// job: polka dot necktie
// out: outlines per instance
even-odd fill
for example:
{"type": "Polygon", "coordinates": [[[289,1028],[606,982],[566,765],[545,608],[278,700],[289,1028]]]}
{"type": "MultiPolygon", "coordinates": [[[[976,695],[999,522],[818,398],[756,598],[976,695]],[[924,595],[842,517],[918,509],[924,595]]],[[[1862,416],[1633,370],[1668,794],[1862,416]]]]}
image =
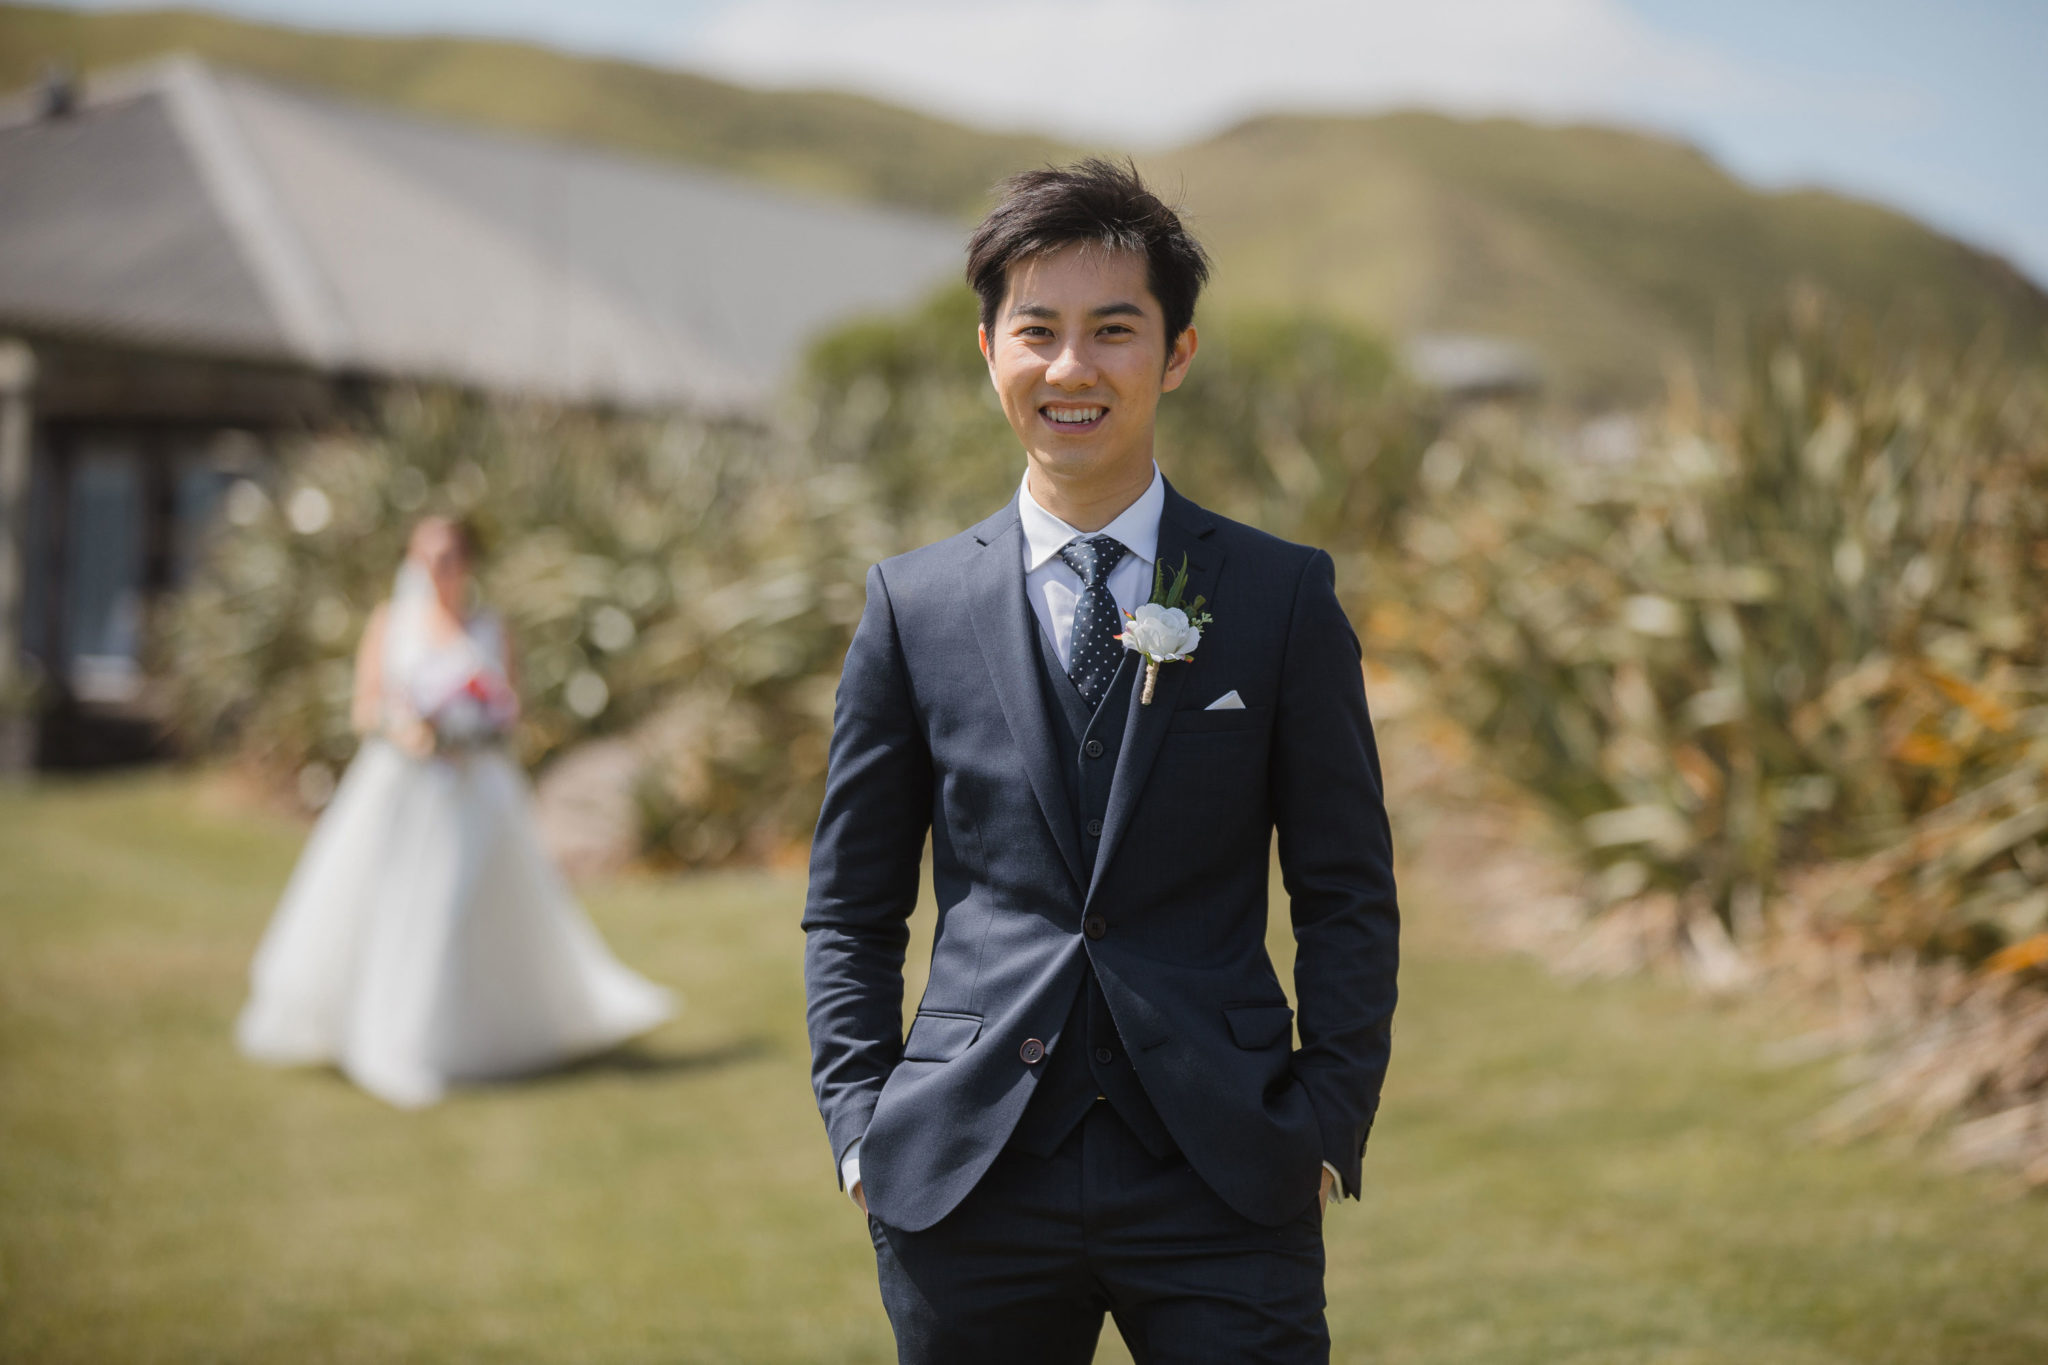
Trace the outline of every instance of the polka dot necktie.
{"type": "Polygon", "coordinates": [[[1092,711],[1100,706],[1125,651],[1116,637],[1122,629],[1117,606],[1107,584],[1110,573],[1128,552],[1125,546],[1108,535],[1073,540],[1059,551],[1060,558],[1083,580],[1084,588],[1075,605],[1067,673],[1092,711]]]}

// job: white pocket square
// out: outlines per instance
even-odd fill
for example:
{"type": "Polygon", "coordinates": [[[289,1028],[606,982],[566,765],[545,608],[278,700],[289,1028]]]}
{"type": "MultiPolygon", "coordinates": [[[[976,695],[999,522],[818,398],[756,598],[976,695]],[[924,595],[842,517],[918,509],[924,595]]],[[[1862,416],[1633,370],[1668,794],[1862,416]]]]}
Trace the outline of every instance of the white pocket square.
{"type": "Polygon", "coordinates": [[[1210,711],[1245,709],[1245,704],[1237,691],[1233,689],[1211,703],[1204,709],[1210,711]]]}

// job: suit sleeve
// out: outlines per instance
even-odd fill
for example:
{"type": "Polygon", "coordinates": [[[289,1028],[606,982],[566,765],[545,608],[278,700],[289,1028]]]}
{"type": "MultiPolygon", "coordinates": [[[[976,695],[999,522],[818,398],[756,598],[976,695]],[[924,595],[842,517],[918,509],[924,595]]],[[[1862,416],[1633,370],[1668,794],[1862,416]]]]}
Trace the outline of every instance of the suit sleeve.
{"type": "Polygon", "coordinates": [[[1399,917],[1381,770],[1363,685],[1360,645],[1334,594],[1334,563],[1320,550],[1309,559],[1297,586],[1281,679],[1271,771],[1272,799],[1281,868],[1297,945],[1295,984],[1301,1046],[1293,1057],[1293,1070],[1306,1089],[1320,1124],[1325,1158],[1353,1197],[1359,1193],[1362,1155],[1389,1062],[1391,1020],[1396,1000],[1399,917]]]}
{"type": "Polygon", "coordinates": [[[932,766],[924,731],[916,712],[887,587],[879,565],[868,572],[866,606],[846,658],[836,700],[826,791],[813,844],[803,926],[806,936],[805,973],[813,1084],[837,1164],[865,1131],[884,1083],[901,1056],[903,975],[909,916],[916,902],[924,844],[932,816],[932,766]]]}

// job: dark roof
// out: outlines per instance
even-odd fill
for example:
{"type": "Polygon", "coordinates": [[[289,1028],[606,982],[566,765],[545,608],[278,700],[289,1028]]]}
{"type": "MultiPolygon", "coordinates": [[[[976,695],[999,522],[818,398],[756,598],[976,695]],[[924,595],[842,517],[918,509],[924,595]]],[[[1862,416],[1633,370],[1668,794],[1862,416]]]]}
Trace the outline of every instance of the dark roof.
{"type": "Polygon", "coordinates": [[[49,119],[25,112],[0,119],[0,327],[65,330],[133,344],[282,360],[324,370],[436,379],[577,401],[741,409],[759,404],[819,330],[853,315],[903,306],[958,269],[961,230],[946,221],[781,192],[729,177],[410,117],[174,58],[95,80],[77,112],[49,119]]]}

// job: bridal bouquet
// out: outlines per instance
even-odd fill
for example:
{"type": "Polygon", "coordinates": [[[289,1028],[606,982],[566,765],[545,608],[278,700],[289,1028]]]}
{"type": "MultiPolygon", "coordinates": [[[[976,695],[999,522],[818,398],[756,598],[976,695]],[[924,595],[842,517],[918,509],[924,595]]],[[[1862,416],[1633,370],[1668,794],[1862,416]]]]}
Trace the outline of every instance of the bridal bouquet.
{"type": "Polygon", "coordinates": [[[510,730],[518,715],[518,701],[511,689],[496,671],[479,669],[420,713],[433,732],[435,751],[468,749],[491,743],[510,730]]]}
{"type": "Polygon", "coordinates": [[[405,746],[418,754],[458,752],[483,747],[496,741],[508,732],[519,715],[518,699],[504,678],[496,669],[478,668],[464,674],[433,679],[433,685],[409,687],[411,722],[402,728],[414,737],[405,746]]]}

